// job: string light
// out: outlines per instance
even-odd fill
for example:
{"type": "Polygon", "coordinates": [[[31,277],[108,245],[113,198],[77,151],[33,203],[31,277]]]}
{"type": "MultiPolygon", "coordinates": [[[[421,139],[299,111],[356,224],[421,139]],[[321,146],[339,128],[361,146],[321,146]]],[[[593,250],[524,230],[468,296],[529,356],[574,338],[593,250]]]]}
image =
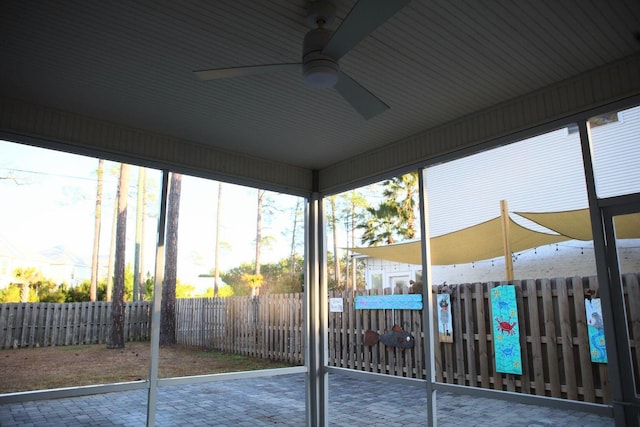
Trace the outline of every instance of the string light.
{"type": "MultiPolygon", "coordinates": [[[[593,250],[593,247],[578,246],[574,246],[570,244],[555,244],[555,252],[566,251],[580,250],[580,254],[584,255],[586,251],[593,250]]],[[[551,256],[551,252],[542,251],[538,255],[537,247],[516,253],[512,253],[512,259],[515,263],[522,256],[532,255],[551,256]]],[[[404,268],[404,264],[398,265],[393,263],[386,268],[384,266],[384,261],[377,260],[376,264],[377,268],[367,264],[367,270],[377,270],[396,271],[404,268]]],[[[484,268],[489,268],[489,263],[491,267],[496,267],[496,262],[503,258],[495,258],[489,260],[473,261],[470,263],[473,269],[475,269],[477,265],[479,269],[483,266],[487,266],[484,268]]],[[[640,246],[629,246],[623,248],[628,250],[640,249],[640,246]]],[[[457,268],[457,264],[451,264],[447,268],[457,268]]],[[[406,265],[409,267],[412,265],[408,264],[406,265]]],[[[448,266],[437,266],[440,267],[446,267],[448,266]]]]}

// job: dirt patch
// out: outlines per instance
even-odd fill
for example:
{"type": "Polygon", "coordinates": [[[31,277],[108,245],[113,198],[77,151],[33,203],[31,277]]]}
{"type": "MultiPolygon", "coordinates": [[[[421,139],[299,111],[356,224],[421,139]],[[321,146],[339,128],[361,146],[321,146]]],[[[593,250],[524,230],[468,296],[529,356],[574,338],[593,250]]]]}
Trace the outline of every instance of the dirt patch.
{"type": "MultiPolygon", "coordinates": [[[[0,350],[0,393],[122,382],[148,378],[150,362],[150,346],[148,342],[126,343],[125,349],[107,349],[105,344],[74,346],[12,349],[0,350]]],[[[190,347],[175,345],[177,346],[161,346],[159,354],[159,377],[164,378],[282,367],[292,366],[289,364],[190,347]]]]}

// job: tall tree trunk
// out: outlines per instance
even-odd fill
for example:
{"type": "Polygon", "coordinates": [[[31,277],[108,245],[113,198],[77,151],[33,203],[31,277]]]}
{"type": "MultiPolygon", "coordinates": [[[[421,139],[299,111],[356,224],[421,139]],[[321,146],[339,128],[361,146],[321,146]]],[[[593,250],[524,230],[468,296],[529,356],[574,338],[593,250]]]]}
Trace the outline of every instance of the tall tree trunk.
{"type": "Polygon", "coordinates": [[[136,209],[136,229],[135,242],[133,282],[133,300],[136,301],[140,299],[140,287],[142,275],[141,268],[141,255],[143,235],[144,196],[145,196],[144,188],[145,184],[145,168],[139,167],[138,172],[137,200],[136,209]]]}
{"type": "Polygon", "coordinates": [[[144,230],[145,228],[146,206],[147,197],[146,188],[146,169],[144,169],[144,180],[142,188],[143,196],[143,201],[141,209],[142,215],[140,226],[141,230],[142,230],[141,235],[140,249],[139,276],[138,280],[140,285],[139,294],[139,300],[144,300],[145,291],[144,266],[145,256],[144,258],[145,244],[145,234],[144,230]]]}
{"type": "Polygon", "coordinates": [[[97,299],[97,289],[99,265],[99,245],[101,225],[102,207],[103,180],[104,168],[104,159],[99,159],[97,174],[97,181],[96,204],[95,210],[94,233],[92,256],[92,263],[90,287],[90,301],[95,302],[97,299]]]}
{"type": "Polygon", "coordinates": [[[107,348],[112,349],[124,348],[124,292],[125,270],[126,228],[129,172],[130,166],[127,164],[121,164],[117,203],[118,209],[117,224],[116,253],[114,271],[115,269],[113,292],[113,299],[111,305],[111,326],[107,348]]]}
{"type": "Polygon", "coordinates": [[[336,196],[334,195],[329,197],[330,204],[331,208],[331,223],[333,235],[334,257],[334,278],[337,289],[342,289],[341,278],[340,269],[341,269],[338,251],[337,234],[337,217],[336,204],[335,200],[336,196]]]}
{"type": "MultiPolygon", "coordinates": [[[[109,256],[108,263],[108,268],[106,284],[106,301],[112,301],[113,282],[116,247],[117,224],[118,216],[118,197],[117,195],[114,201],[114,206],[112,219],[111,236],[109,256]]],[[[121,175],[121,165],[118,167],[120,171],[117,175],[121,175]]]]}
{"type": "MultiPolygon", "coordinates": [[[[352,190],[351,215],[351,232],[352,230],[351,239],[351,247],[356,248],[356,243],[355,232],[356,228],[355,207],[356,207],[355,200],[355,190],[352,190]]],[[[356,263],[356,259],[352,255],[351,260],[352,287],[354,293],[357,289],[357,282],[356,263]]]]}
{"type": "Polygon", "coordinates": [[[20,284],[20,302],[23,303],[27,303],[29,298],[30,290],[29,282],[23,280],[20,284]]]}
{"type": "Polygon", "coordinates": [[[178,235],[179,215],[181,188],[181,174],[171,173],[171,178],[168,198],[167,217],[166,249],[165,258],[165,282],[162,291],[161,320],[160,329],[160,344],[165,345],[171,345],[176,344],[175,316],[176,298],[177,265],[178,247],[178,235]]]}
{"type": "MultiPolygon", "coordinates": [[[[349,257],[349,254],[348,249],[345,253],[345,285],[344,289],[347,290],[351,290],[350,283],[350,265],[348,257],[349,257]]],[[[346,224],[346,235],[347,245],[348,247],[349,238],[348,221],[346,224]]]]}
{"type": "Polygon", "coordinates": [[[291,243],[289,272],[291,277],[295,276],[296,259],[295,254],[296,243],[296,239],[298,223],[298,212],[300,208],[301,201],[298,198],[294,211],[292,238],[291,243]]]}
{"type": "MultiPolygon", "coordinates": [[[[255,267],[255,275],[260,275],[261,256],[262,234],[262,216],[263,202],[266,191],[264,190],[258,190],[257,218],[256,239],[255,267]]],[[[252,296],[254,297],[259,294],[259,287],[255,286],[257,287],[252,287],[252,296]]]]}
{"type": "Polygon", "coordinates": [[[219,278],[220,272],[219,268],[220,254],[220,241],[221,219],[222,193],[222,183],[219,181],[218,190],[216,219],[215,255],[214,268],[214,297],[218,297],[219,291],[219,278]]]}

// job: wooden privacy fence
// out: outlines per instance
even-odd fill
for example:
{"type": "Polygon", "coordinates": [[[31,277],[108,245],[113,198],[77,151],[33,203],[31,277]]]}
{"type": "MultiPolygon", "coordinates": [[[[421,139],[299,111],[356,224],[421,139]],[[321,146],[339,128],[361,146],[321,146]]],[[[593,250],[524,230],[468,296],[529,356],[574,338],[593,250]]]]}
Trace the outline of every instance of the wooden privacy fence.
{"type": "MultiPolygon", "coordinates": [[[[588,289],[597,295],[598,284],[595,277],[566,278],[511,281],[516,289],[523,375],[495,373],[492,321],[490,310],[489,290],[504,283],[497,282],[454,285],[449,287],[453,328],[453,343],[440,343],[438,338],[436,297],[433,297],[435,370],[436,381],[467,386],[510,391],[607,404],[611,403],[606,364],[591,363],[584,299],[588,289]]],[[[424,348],[424,332],[421,310],[354,310],[354,295],[333,293],[332,297],[343,297],[344,312],[329,313],[329,365],[416,378],[426,378],[423,368],[424,348]],[[417,338],[413,348],[402,352],[397,349],[386,349],[381,343],[368,348],[364,344],[364,331],[370,329],[383,333],[397,324],[417,338]]],[[[640,289],[638,285],[638,274],[625,274],[623,281],[630,338],[629,343],[636,375],[640,372],[640,361],[637,353],[640,343],[640,289]]],[[[444,289],[433,287],[434,294],[444,289]]]]}
{"type": "MultiPolygon", "coordinates": [[[[453,329],[453,343],[438,343],[437,312],[434,306],[435,371],[437,381],[447,383],[602,403],[611,403],[606,364],[591,363],[584,300],[587,288],[598,295],[596,277],[567,278],[514,281],[517,300],[523,375],[495,373],[492,322],[489,295],[490,289],[505,283],[479,283],[450,286],[453,329]]],[[[304,355],[302,324],[302,294],[260,296],[255,299],[244,297],[213,299],[179,300],[177,311],[178,341],[184,344],[202,346],[252,356],[302,363],[304,355]]],[[[354,293],[331,292],[329,297],[343,299],[343,311],[328,313],[328,365],[415,378],[424,378],[424,331],[421,310],[354,310],[354,293]],[[364,332],[369,329],[384,333],[397,324],[417,338],[414,347],[402,352],[379,344],[369,347],[364,345],[364,332]]],[[[640,337],[640,295],[637,273],[623,276],[630,330],[630,348],[634,356],[635,368],[640,373],[640,363],[636,354],[640,337]]],[[[376,295],[375,291],[365,291],[356,295],[376,295]]],[[[433,287],[434,294],[443,290],[433,287]]]]}
{"type": "MultiPolygon", "coordinates": [[[[106,302],[81,302],[79,303],[6,303],[0,304],[0,348],[4,349],[9,348],[106,343],[108,335],[110,307],[112,303],[106,302]]],[[[125,306],[124,333],[126,341],[148,340],[150,336],[150,302],[126,302],[125,306]]]]}
{"type": "Polygon", "coordinates": [[[177,342],[181,344],[206,347],[212,349],[245,355],[300,364],[304,363],[304,354],[302,306],[303,300],[302,294],[272,294],[255,298],[243,297],[189,299],[179,299],[176,308],[177,326],[177,342]]]}

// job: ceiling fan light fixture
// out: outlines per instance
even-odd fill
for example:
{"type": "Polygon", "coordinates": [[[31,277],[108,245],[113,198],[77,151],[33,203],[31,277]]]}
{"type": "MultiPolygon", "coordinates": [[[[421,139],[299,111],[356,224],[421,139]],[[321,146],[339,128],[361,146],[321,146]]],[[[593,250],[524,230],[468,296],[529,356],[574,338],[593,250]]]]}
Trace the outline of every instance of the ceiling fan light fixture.
{"type": "Polygon", "coordinates": [[[325,59],[315,59],[304,63],[303,68],[303,75],[305,83],[314,88],[327,88],[332,87],[337,83],[338,77],[338,64],[333,61],[325,59]]]}

